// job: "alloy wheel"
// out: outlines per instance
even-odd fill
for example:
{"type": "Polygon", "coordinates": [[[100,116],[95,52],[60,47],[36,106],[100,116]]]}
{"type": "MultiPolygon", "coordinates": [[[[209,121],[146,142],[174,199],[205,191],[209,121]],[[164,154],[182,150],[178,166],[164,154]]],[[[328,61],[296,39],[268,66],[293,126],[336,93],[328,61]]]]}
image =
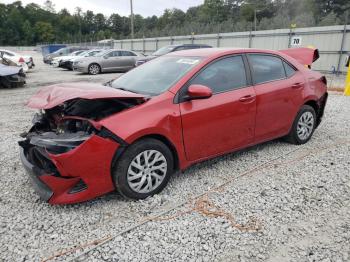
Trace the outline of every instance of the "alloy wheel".
{"type": "Polygon", "coordinates": [[[99,73],[100,69],[98,65],[94,64],[92,65],[90,65],[89,70],[90,74],[91,74],[95,75],[99,73]]]}
{"type": "Polygon", "coordinates": [[[297,126],[297,134],[299,138],[299,139],[304,140],[308,139],[311,135],[313,131],[314,127],[315,120],[313,115],[311,112],[307,111],[308,112],[304,112],[300,117],[297,126]]]}
{"type": "Polygon", "coordinates": [[[127,179],[129,187],[135,192],[140,193],[148,193],[158,188],[163,181],[166,176],[167,170],[167,161],[164,155],[160,152],[156,150],[145,150],[137,155],[131,162],[128,168],[127,175],[127,179]]]}

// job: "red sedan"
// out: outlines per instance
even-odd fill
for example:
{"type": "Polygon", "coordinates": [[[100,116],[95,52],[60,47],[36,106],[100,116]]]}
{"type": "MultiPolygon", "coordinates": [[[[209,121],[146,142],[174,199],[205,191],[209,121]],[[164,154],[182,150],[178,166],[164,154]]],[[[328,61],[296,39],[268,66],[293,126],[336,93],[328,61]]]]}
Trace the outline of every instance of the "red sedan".
{"type": "Polygon", "coordinates": [[[21,149],[21,160],[37,191],[42,198],[52,204],[74,203],[88,200],[116,189],[127,198],[142,199],[160,192],[166,185],[172,173],[185,169],[194,163],[270,140],[282,137],[294,144],[304,144],[309,140],[322,118],[327,98],[325,77],[307,68],[318,58],[317,50],[299,48],[280,51],[249,49],[201,49],[175,52],[153,60],[131,71],[112,82],[110,87],[88,83],[72,83],[55,85],[44,88],[30,99],[27,106],[41,110],[34,117],[33,126],[24,136],[25,140],[19,142],[21,149]]]}

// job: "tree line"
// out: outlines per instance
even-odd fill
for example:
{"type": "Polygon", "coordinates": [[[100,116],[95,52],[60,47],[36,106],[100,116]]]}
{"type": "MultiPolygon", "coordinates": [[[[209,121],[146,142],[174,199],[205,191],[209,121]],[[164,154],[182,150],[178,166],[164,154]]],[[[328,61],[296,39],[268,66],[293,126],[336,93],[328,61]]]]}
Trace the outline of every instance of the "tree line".
{"type": "MultiPolygon", "coordinates": [[[[185,12],[179,9],[166,9],[161,16],[144,17],[138,14],[134,15],[135,38],[169,36],[195,34],[218,33],[241,31],[260,30],[283,28],[288,28],[293,24],[299,27],[320,26],[344,24],[350,5],[349,0],[205,0],[202,5],[191,7],[185,12]]],[[[116,13],[108,16],[90,11],[82,12],[81,8],[77,7],[74,13],[70,13],[66,8],[57,12],[52,1],[46,1],[43,6],[32,3],[24,6],[20,0],[9,4],[0,4],[0,45],[34,45],[38,43],[52,43],[87,42],[111,38],[118,39],[130,38],[130,16],[122,16],[116,13]]]]}

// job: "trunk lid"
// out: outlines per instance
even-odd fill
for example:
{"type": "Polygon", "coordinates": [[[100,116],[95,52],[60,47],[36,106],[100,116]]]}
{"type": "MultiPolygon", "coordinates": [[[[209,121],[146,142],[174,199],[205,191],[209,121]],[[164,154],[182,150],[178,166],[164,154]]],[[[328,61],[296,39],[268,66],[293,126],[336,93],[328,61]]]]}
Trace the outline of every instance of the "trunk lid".
{"type": "Polygon", "coordinates": [[[315,62],[319,57],[319,53],[318,49],[312,48],[305,48],[301,47],[303,48],[292,48],[283,50],[279,50],[279,52],[283,53],[293,58],[303,65],[311,66],[313,62],[315,62]]]}

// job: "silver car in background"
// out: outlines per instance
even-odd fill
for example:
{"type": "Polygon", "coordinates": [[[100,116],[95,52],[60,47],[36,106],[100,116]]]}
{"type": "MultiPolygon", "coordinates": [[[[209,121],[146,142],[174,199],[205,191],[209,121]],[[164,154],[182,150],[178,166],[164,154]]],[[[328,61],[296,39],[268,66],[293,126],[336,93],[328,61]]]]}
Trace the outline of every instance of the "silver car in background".
{"type": "Polygon", "coordinates": [[[123,71],[125,72],[135,67],[135,63],[137,59],[139,59],[142,55],[132,51],[115,49],[110,49],[103,52],[97,53],[96,55],[89,57],[84,57],[76,59],[73,64],[73,70],[94,75],[98,74],[102,72],[116,72],[123,71]]]}

